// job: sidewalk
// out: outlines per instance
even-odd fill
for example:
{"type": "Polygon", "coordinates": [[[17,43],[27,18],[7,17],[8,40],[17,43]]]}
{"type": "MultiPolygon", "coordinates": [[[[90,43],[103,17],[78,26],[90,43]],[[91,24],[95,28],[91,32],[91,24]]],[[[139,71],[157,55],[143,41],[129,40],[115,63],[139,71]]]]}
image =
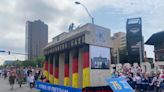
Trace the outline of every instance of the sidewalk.
{"type": "Polygon", "coordinates": [[[0,78],[0,92],[40,92],[34,89],[30,89],[27,85],[24,85],[20,88],[18,84],[16,84],[14,85],[14,89],[12,90],[11,91],[10,86],[8,80],[9,79],[0,78]]]}

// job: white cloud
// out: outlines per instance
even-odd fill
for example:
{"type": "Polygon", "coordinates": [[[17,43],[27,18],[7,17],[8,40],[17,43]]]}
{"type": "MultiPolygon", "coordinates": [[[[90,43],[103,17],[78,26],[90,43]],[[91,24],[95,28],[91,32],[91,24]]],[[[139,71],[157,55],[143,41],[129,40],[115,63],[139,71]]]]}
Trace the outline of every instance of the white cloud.
{"type": "MultiPolygon", "coordinates": [[[[76,25],[81,24],[79,23],[85,24],[81,21],[87,20],[85,22],[89,21],[88,20],[88,16],[85,11],[83,7],[74,4],[74,0],[1,0],[0,7],[0,34],[2,35],[0,41],[0,48],[5,49],[11,49],[17,51],[24,52],[25,34],[25,23],[27,20],[31,20],[31,21],[39,19],[43,20],[49,27],[49,40],[50,42],[51,38],[64,31],[67,31],[69,24],[72,22],[76,23],[76,25]]],[[[111,13],[116,14],[118,13],[124,16],[131,17],[142,16],[143,18],[143,25],[144,35],[146,35],[146,39],[153,33],[160,31],[164,28],[163,24],[164,18],[164,5],[164,1],[158,0],[77,0],[79,1],[87,6],[90,12],[101,12],[96,10],[99,10],[97,9],[109,8],[109,11],[106,11],[106,13],[109,13],[109,18],[111,13]]],[[[6,60],[8,58],[4,56],[3,56],[6,60]]],[[[21,58],[23,57],[17,56],[21,58]]],[[[116,29],[111,29],[114,30],[116,29]]]]}

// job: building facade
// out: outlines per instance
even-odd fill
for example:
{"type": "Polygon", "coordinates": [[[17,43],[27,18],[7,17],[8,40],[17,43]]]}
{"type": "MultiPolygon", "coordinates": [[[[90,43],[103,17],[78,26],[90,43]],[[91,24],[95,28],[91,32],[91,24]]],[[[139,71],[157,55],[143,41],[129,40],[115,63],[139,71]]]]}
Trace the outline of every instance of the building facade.
{"type": "Polygon", "coordinates": [[[41,21],[41,20],[38,20],[34,21],[27,21],[26,24],[26,32],[25,36],[26,34],[25,43],[25,51],[27,55],[26,59],[31,60],[43,55],[43,48],[47,45],[48,41],[48,25],[41,21]]]}
{"type": "Polygon", "coordinates": [[[15,61],[13,60],[5,60],[3,63],[3,65],[7,65],[5,66],[9,65],[13,65],[15,61]]]}
{"type": "Polygon", "coordinates": [[[144,59],[144,46],[142,32],[142,22],[141,18],[130,18],[132,19],[128,19],[126,24],[127,36],[126,34],[127,39],[127,43],[128,57],[128,62],[132,64],[135,63],[142,63],[144,59]]]}
{"type": "Polygon", "coordinates": [[[49,43],[48,44],[44,49],[44,53],[46,57],[46,64],[45,70],[47,70],[48,72],[45,71],[44,74],[48,74],[47,77],[50,81],[50,83],[67,86],[71,86],[77,88],[83,88],[89,86],[99,86],[106,85],[105,78],[109,77],[110,70],[109,68],[111,60],[110,55],[110,49],[112,46],[111,42],[112,44],[110,33],[110,29],[106,28],[96,25],[88,23],[89,24],[83,25],[84,26],[78,28],[73,31],[67,32],[65,32],[53,38],[53,41],[49,43]]]}
{"type": "Polygon", "coordinates": [[[160,32],[159,32],[152,35],[146,42],[146,44],[150,45],[154,45],[155,61],[157,62],[160,61],[158,62],[163,61],[164,61],[164,31],[160,32]]]}
{"type": "Polygon", "coordinates": [[[115,32],[112,38],[113,45],[112,50],[113,59],[113,63],[119,63],[119,59],[120,61],[119,56],[119,51],[125,49],[126,49],[126,33],[122,32],[117,32],[116,34],[115,32]]]}

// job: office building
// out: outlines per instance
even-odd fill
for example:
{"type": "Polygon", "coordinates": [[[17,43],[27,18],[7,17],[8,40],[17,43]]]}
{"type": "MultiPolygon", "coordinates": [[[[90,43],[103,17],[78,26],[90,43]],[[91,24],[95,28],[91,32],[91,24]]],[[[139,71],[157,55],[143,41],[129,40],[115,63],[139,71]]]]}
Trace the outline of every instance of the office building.
{"type": "Polygon", "coordinates": [[[119,52],[120,51],[124,49],[126,49],[126,33],[122,32],[117,32],[116,34],[115,32],[112,38],[113,45],[112,50],[113,60],[112,61],[114,62],[111,62],[115,64],[116,63],[120,63],[120,59],[119,52]]]}
{"type": "Polygon", "coordinates": [[[113,42],[113,49],[115,50],[120,49],[124,49],[126,46],[126,33],[122,32],[117,32],[116,34],[115,32],[112,38],[113,42]]]}
{"type": "Polygon", "coordinates": [[[142,22],[141,18],[130,18],[132,19],[128,19],[127,22],[126,27],[127,33],[126,38],[127,36],[127,43],[128,57],[128,61],[130,64],[137,63],[139,64],[143,62],[144,54],[144,46],[142,32],[142,22]]]}
{"type": "Polygon", "coordinates": [[[164,31],[162,31],[157,33],[156,33],[151,36],[146,42],[145,44],[152,45],[154,45],[155,61],[158,62],[164,61],[164,31]]]}
{"type": "Polygon", "coordinates": [[[31,60],[43,55],[43,48],[47,45],[48,41],[48,25],[41,21],[41,20],[38,20],[34,21],[27,21],[26,24],[26,32],[25,36],[26,34],[25,45],[25,51],[27,55],[26,59],[31,60]]]}

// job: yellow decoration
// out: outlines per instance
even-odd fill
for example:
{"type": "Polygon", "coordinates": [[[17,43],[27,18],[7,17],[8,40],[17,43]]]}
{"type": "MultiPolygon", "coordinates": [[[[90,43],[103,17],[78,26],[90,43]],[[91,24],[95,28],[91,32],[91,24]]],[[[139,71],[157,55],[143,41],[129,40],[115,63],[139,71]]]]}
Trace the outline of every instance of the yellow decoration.
{"type": "Polygon", "coordinates": [[[49,78],[49,74],[47,70],[44,70],[43,74],[45,75],[48,80],[49,78]]]}
{"type": "Polygon", "coordinates": [[[65,77],[64,80],[64,86],[70,86],[70,82],[69,77],[65,77]]]}
{"type": "Polygon", "coordinates": [[[84,68],[83,71],[83,88],[90,86],[90,68],[88,67],[89,68],[84,68]]]}
{"type": "Polygon", "coordinates": [[[78,85],[78,73],[74,73],[72,77],[72,87],[76,88],[80,87],[78,85]]]}
{"type": "Polygon", "coordinates": [[[54,78],[54,84],[58,84],[59,82],[60,81],[56,78],[54,78]]]}
{"type": "Polygon", "coordinates": [[[49,76],[49,80],[52,85],[54,82],[54,77],[51,73],[49,76]]]}

